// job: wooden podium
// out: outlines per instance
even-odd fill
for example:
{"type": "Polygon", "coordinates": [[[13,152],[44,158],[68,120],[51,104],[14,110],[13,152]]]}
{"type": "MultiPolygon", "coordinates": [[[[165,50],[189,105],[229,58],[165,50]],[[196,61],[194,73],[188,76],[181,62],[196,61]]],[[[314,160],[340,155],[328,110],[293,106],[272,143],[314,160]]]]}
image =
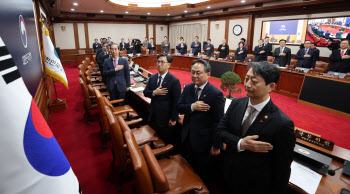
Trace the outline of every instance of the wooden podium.
{"type": "Polygon", "coordinates": [[[62,99],[61,101],[55,101],[57,100],[50,101],[49,106],[50,113],[51,112],[56,112],[64,110],[66,110],[66,99],[62,99]]]}

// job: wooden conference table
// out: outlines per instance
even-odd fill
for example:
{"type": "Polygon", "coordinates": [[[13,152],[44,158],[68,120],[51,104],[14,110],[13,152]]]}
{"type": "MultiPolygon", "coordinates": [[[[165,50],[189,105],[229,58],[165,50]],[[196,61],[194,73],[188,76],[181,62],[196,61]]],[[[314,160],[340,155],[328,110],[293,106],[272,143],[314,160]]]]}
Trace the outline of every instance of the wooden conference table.
{"type": "MultiPolygon", "coordinates": [[[[330,169],[334,169],[343,165],[344,160],[350,161],[350,150],[345,149],[335,145],[333,151],[330,151],[312,144],[306,141],[297,138],[297,144],[298,144],[328,156],[333,159],[331,164],[330,169]]],[[[151,99],[143,95],[143,91],[133,92],[130,90],[127,94],[126,103],[131,104],[142,117],[147,120],[151,99]]],[[[350,178],[342,175],[339,169],[334,176],[326,175],[328,176],[323,176],[319,185],[316,193],[327,193],[331,194],[332,192],[331,188],[339,188],[346,187],[346,185],[340,178],[350,183],[350,178]]],[[[150,60],[146,57],[141,56],[133,58],[134,64],[138,64],[141,66],[140,70],[142,75],[147,78],[151,73],[147,71],[144,67],[155,68],[156,56],[151,56],[149,57],[155,60],[150,60]]],[[[189,71],[190,65],[193,60],[198,59],[195,57],[183,57],[184,60],[179,60],[182,59],[174,55],[174,61],[172,64],[172,68],[176,69],[177,68],[189,71]],[[185,61],[187,63],[181,63],[181,61],[185,61]]],[[[289,183],[289,189],[288,193],[305,193],[305,192],[293,184],[289,183]]],[[[140,87],[144,87],[147,85],[142,82],[138,82],[140,83],[136,83],[132,86],[133,88],[140,87]]],[[[293,73],[285,72],[287,76],[285,77],[289,79],[288,75],[293,76],[295,75],[293,73]]],[[[247,68],[243,64],[239,64],[239,68],[240,66],[247,68]]],[[[133,79],[132,75],[130,79],[133,79]]],[[[340,193],[339,191],[334,193],[340,193]]]]}

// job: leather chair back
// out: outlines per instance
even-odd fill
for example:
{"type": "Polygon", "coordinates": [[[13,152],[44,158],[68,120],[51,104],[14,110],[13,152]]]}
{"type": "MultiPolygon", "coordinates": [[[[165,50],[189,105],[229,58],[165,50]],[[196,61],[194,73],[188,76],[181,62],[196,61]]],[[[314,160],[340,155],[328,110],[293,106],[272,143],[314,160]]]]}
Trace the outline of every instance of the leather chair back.
{"type": "Polygon", "coordinates": [[[127,55],[127,51],[125,50],[121,51],[120,52],[120,56],[126,56],[127,55]]]}
{"type": "Polygon", "coordinates": [[[86,85],[86,79],[85,72],[84,74],[82,70],[79,70],[79,74],[80,78],[82,78],[83,81],[86,85]]]}
{"type": "Polygon", "coordinates": [[[297,66],[297,61],[299,60],[295,59],[291,59],[290,63],[290,67],[288,68],[295,69],[297,66]]]}
{"type": "Polygon", "coordinates": [[[89,64],[88,64],[86,60],[84,60],[83,59],[82,64],[87,68],[89,64]]]}
{"type": "Polygon", "coordinates": [[[94,88],[94,91],[97,99],[97,103],[99,111],[99,116],[103,132],[108,132],[110,128],[109,125],[106,113],[104,107],[106,106],[101,93],[98,89],[94,88]]]}
{"type": "Polygon", "coordinates": [[[127,153],[127,149],[124,149],[127,147],[122,131],[118,122],[116,118],[113,114],[111,109],[107,106],[105,106],[105,109],[106,113],[110,126],[110,130],[112,145],[115,154],[118,154],[119,158],[119,168],[122,169],[126,167],[127,163],[127,158],[128,160],[127,153]]]}
{"type": "Polygon", "coordinates": [[[117,119],[119,124],[121,128],[123,133],[128,132],[132,133],[132,132],[129,127],[126,123],[124,119],[120,116],[117,116],[117,119]]]}
{"type": "Polygon", "coordinates": [[[275,58],[272,56],[268,56],[267,58],[267,62],[272,63],[273,63],[273,62],[275,58]]]}
{"type": "Polygon", "coordinates": [[[85,73],[86,78],[87,77],[91,77],[91,73],[93,73],[89,70],[88,69],[85,73]]]}
{"type": "Polygon", "coordinates": [[[114,111],[114,107],[106,97],[103,97],[104,103],[105,101],[105,106],[109,107],[112,111],[114,111]]]}
{"type": "Polygon", "coordinates": [[[86,57],[85,60],[89,66],[91,63],[91,61],[89,57],[86,57]]]}
{"type": "MultiPolygon", "coordinates": [[[[150,173],[147,166],[146,162],[141,152],[141,150],[136,141],[132,133],[128,131],[124,132],[125,141],[126,141],[130,156],[134,168],[135,176],[135,180],[134,182],[136,190],[138,194],[150,194],[154,193],[154,189],[150,173]]],[[[118,119],[122,117],[119,117],[118,115],[118,119]]]]}
{"type": "Polygon", "coordinates": [[[164,172],[160,166],[149,145],[146,144],[143,149],[143,155],[144,157],[149,170],[150,174],[152,178],[153,185],[156,193],[159,193],[164,192],[169,190],[169,185],[168,180],[164,172]]]}
{"type": "Polygon", "coordinates": [[[85,54],[85,50],[78,50],[78,54],[85,54]]]}
{"type": "Polygon", "coordinates": [[[255,58],[256,57],[252,54],[247,54],[247,56],[245,60],[245,61],[250,62],[254,62],[255,58]]]}
{"type": "Polygon", "coordinates": [[[86,109],[89,110],[95,109],[97,104],[93,104],[89,94],[89,91],[87,86],[84,82],[82,78],[79,78],[79,82],[82,88],[85,99],[84,101],[86,109]],[[96,105],[95,106],[94,106],[92,105],[96,105]]]}
{"type": "Polygon", "coordinates": [[[328,72],[329,65],[330,64],[322,61],[316,61],[316,64],[314,70],[316,72],[324,73],[328,72]]]}
{"type": "Polygon", "coordinates": [[[227,61],[229,61],[234,62],[235,60],[235,55],[228,55],[227,57],[227,61]]]}

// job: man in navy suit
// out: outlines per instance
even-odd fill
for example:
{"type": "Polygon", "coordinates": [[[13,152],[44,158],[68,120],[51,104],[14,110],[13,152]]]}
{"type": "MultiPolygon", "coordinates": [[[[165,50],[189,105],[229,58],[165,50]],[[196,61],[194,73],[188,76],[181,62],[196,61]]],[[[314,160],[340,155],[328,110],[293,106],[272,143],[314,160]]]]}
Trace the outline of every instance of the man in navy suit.
{"type": "Polygon", "coordinates": [[[177,52],[182,54],[181,55],[187,54],[187,46],[184,42],[184,40],[182,37],[180,40],[180,44],[175,48],[179,51],[177,52]]]}
{"type": "Polygon", "coordinates": [[[276,48],[273,54],[273,57],[275,57],[273,64],[279,64],[279,66],[284,67],[287,65],[290,65],[291,57],[291,49],[285,46],[286,44],[286,40],[282,39],[279,41],[280,47],[276,48]]]}
{"type": "Polygon", "coordinates": [[[125,50],[126,43],[124,42],[124,38],[122,38],[120,43],[119,46],[121,51],[124,50],[125,50]]]}
{"type": "Polygon", "coordinates": [[[151,50],[156,50],[156,46],[154,42],[153,43],[153,38],[150,38],[150,42],[148,43],[149,55],[151,52],[151,50]]]}
{"type": "Polygon", "coordinates": [[[192,54],[196,56],[201,53],[201,44],[198,40],[199,38],[197,35],[195,38],[195,41],[191,43],[192,53],[192,54]]]}
{"type": "Polygon", "coordinates": [[[134,52],[134,46],[135,46],[133,42],[132,44],[132,41],[130,37],[128,38],[128,42],[125,47],[127,51],[127,54],[133,54],[134,52]]]}
{"type": "Polygon", "coordinates": [[[333,50],[331,56],[330,55],[331,65],[328,71],[332,71],[344,73],[349,73],[350,71],[350,55],[349,44],[349,40],[345,39],[346,40],[342,40],[340,44],[340,50],[333,50]]]}
{"type": "Polygon", "coordinates": [[[270,93],[276,85],[280,77],[280,72],[276,66],[267,62],[254,62],[250,64],[244,81],[244,85],[247,97],[237,98],[233,100],[217,128],[216,137],[216,141],[211,151],[211,155],[218,155],[221,151],[224,159],[223,168],[224,179],[230,191],[226,193],[241,194],[286,194],[291,170],[290,166],[293,159],[294,146],[296,141],[294,133],[294,122],[276,106],[270,98],[270,93]]]}
{"type": "MultiPolygon", "coordinates": [[[[109,91],[110,95],[110,100],[122,99],[126,99],[125,98],[126,91],[128,91],[130,87],[130,75],[129,68],[127,60],[119,56],[119,47],[116,43],[112,43],[111,46],[112,57],[105,60],[103,66],[103,74],[108,77],[107,78],[107,90],[109,91]]],[[[120,104],[124,104],[124,101],[123,103],[120,104]]]]}
{"type": "Polygon", "coordinates": [[[215,141],[215,130],[224,114],[224,105],[225,103],[222,92],[208,81],[211,73],[211,67],[209,63],[202,59],[193,61],[191,69],[191,76],[193,83],[187,84],[184,89],[177,105],[177,108],[180,114],[184,114],[183,129],[182,127],[181,141],[185,147],[185,151],[184,155],[187,160],[201,177],[208,187],[210,165],[209,152],[215,141]]]}
{"type": "Polygon", "coordinates": [[[149,114],[149,122],[152,126],[157,132],[157,133],[166,144],[174,144],[177,136],[175,125],[179,119],[179,115],[176,106],[181,93],[181,87],[180,82],[175,76],[168,72],[168,68],[170,67],[173,60],[172,56],[165,53],[161,53],[161,54],[157,56],[157,67],[158,73],[151,76],[145,88],[144,92],[144,96],[151,98],[151,102],[149,114]]]}
{"type": "Polygon", "coordinates": [[[310,68],[314,68],[315,66],[314,61],[314,57],[316,56],[312,55],[312,49],[310,47],[311,42],[310,40],[306,40],[304,44],[304,48],[300,49],[299,50],[295,56],[295,59],[298,59],[298,62],[297,67],[310,68]]]}
{"type": "Polygon", "coordinates": [[[258,46],[257,46],[254,48],[255,62],[265,61],[267,60],[265,51],[265,47],[263,46],[264,40],[262,39],[261,38],[258,42],[258,46]]]}
{"type": "Polygon", "coordinates": [[[325,34],[325,39],[329,39],[331,34],[330,33],[328,29],[327,32],[325,34]]]}
{"type": "Polygon", "coordinates": [[[208,39],[207,41],[207,45],[204,46],[204,50],[206,55],[209,57],[211,57],[211,54],[214,53],[214,47],[211,43],[211,39],[208,39]]]}
{"type": "Polygon", "coordinates": [[[95,41],[93,44],[94,53],[96,53],[97,50],[101,48],[101,44],[99,42],[98,44],[98,39],[97,38],[93,41],[95,41]]]}

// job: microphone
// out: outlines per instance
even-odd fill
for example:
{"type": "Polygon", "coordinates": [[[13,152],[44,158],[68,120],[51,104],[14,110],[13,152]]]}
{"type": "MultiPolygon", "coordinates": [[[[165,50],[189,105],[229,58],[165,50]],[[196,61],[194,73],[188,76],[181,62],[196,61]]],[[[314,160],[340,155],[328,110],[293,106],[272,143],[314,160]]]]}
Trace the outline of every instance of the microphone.
{"type": "Polygon", "coordinates": [[[335,170],[336,171],[340,169],[343,168],[348,165],[350,164],[350,162],[346,164],[333,170],[328,170],[328,174],[332,176],[336,175],[335,174],[335,170]]]}

